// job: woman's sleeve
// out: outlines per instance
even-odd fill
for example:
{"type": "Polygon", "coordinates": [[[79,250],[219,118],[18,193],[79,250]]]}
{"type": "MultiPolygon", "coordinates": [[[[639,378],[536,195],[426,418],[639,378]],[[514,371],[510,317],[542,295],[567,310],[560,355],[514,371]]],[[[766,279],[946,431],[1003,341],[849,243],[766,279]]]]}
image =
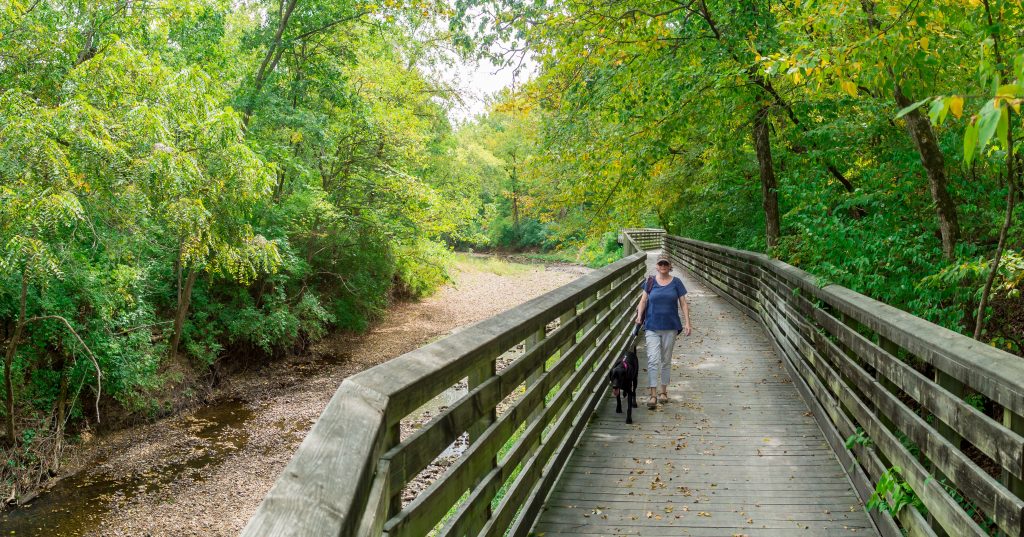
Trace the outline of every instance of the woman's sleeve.
{"type": "Polygon", "coordinates": [[[687,294],[687,290],[681,280],[682,279],[676,278],[677,288],[677,295],[678,297],[682,297],[686,295],[687,294]]]}

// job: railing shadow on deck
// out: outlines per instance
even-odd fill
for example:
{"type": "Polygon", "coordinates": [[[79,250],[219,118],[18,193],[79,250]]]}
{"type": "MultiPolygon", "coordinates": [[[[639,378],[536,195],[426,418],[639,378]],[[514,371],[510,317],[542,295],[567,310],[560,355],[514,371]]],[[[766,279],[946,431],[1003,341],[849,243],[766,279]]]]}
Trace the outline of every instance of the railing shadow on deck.
{"type": "Polygon", "coordinates": [[[339,389],[241,535],[246,536],[303,536],[424,535],[434,532],[446,535],[526,535],[565,461],[605,389],[606,369],[625,344],[645,267],[645,253],[636,253],[495,317],[344,380],[339,389]],[[402,489],[464,433],[469,435],[470,445],[438,479],[406,506],[401,505],[402,489]],[[469,392],[407,438],[400,439],[400,421],[435,396],[468,379],[469,392]],[[498,372],[497,357],[523,343],[525,353],[498,372]]]}
{"type": "Polygon", "coordinates": [[[895,514],[871,512],[882,535],[1022,535],[1024,455],[1024,360],[837,285],[821,285],[808,273],[764,255],[667,235],[664,247],[675,260],[764,327],[833,448],[865,502],[877,491],[896,493],[897,489],[876,486],[884,477],[910,486],[922,509],[907,504],[895,514]],[[988,404],[975,406],[982,395],[988,404]]]}

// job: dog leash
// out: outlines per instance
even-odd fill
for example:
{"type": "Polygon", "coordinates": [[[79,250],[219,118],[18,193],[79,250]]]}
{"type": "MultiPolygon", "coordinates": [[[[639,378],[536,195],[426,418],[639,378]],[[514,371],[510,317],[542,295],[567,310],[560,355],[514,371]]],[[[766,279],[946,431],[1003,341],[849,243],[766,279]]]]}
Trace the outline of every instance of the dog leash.
{"type": "Polygon", "coordinates": [[[628,348],[632,347],[635,353],[636,347],[636,339],[639,333],[641,325],[637,324],[626,346],[628,348]]]}

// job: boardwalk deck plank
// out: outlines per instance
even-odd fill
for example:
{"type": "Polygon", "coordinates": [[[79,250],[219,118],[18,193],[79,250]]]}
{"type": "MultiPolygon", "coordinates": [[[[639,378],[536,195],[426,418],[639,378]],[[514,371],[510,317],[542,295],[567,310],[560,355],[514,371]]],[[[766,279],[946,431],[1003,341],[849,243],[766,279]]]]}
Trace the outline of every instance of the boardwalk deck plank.
{"type": "MultiPolygon", "coordinates": [[[[534,534],[552,537],[564,535],[725,536],[733,535],[790,536],[878,535],[847,477],[760,325],[684,273],[680,274],[689,290],[695,334],[677,340],[669,391],[674,400],[652,412],[643,405],[634,412],[634,425],[625,425],[623,414],[614,413],[615,401],[610,396],[600,406],[571,457],[534,528],[534,534]]],[[[640,378],[641,393],[646,393],[646,371],[640,378]]],[[[653,264],[655,251],[647,259],[653,264]]]]}

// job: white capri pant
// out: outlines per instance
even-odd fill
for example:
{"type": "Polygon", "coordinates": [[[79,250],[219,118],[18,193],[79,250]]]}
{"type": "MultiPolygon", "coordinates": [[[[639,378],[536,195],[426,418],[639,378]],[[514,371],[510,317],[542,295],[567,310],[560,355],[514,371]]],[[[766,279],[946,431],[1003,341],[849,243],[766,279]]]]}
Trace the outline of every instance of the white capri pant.
{"type": "Polygon", "coordinates": [[[648,363],[649,387],[657,387],[660,372],[660,384],[667,386],[669,383],[672,354],[675,340],[678,334],[676,330],[669,330],[645,331],[646,352],[648,363]]]}

